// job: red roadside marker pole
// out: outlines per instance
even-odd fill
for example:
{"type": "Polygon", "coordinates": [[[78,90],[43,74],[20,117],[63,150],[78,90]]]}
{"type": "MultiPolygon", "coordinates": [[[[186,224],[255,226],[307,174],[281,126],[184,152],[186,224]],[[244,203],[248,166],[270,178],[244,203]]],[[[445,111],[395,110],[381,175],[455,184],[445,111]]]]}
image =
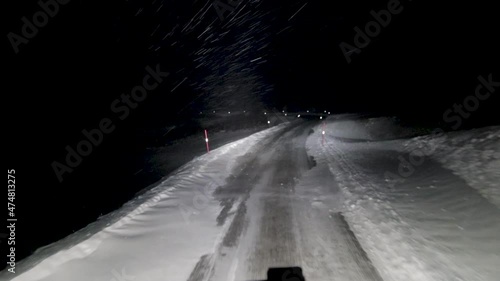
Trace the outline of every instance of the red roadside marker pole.
{"type": "Polygon", "coordinates": [[[205,136],[205,140],[207,152],[208,153],[210,152],[209,145],[208,134],[206,129],[204,130],[205,136]]]}

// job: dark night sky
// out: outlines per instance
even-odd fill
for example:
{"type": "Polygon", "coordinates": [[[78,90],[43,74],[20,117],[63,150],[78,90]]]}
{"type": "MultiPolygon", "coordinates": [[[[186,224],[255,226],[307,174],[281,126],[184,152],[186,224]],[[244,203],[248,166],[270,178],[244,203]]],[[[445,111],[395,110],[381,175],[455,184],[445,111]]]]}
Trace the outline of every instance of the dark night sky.
{"type": "MultiPolygon", "coordinates": [[[[366,112],[399,116],[411,120],[440,124],[444,110],[474,93],[478,75],[499,77],[497,11],[488,1],[441,3],[419,0],[401,2],[404,11],[393,16],[391,21],[348,65],[339,47],[340,42],[353,43],[355,25],[362,28],[373,19],[369,11],[386,9],[388,1],[355,1],[243,0],[244,9],[221,20],[214,9],[204,1],[94,1],[72,0],[59,11],[15,56],[6,36],[6,87],[4,91],[4,103],[7,110],[7,165],[18,170],[20,222],[19,238],[24,244],[21,255],[25,255],[35,248],[60,238],[94,220],[96,213],[109,212],[127,200],[137,189],[138,183],[130,184],[116,180],[135,169],[135,161],[143,147],[137,131],[144,128],[157,129],[188,120],[198,111],[225,110],[263,110],[268,108],[304,110],[310,108],[327,109],[333,112],[366,112]],[[147,65],[158,65],[171,74],[125,121],[117,123],[117,128],[69,179],[59,184],[51,169],[50,162],[64,157],[64,147],[80,141],[82,129],[96,128],[100,119],[110,116],[110,103],[141,82],[147,65]],[[74,220],[58,218],[61,214],[73,214],[74,220]],[[31,239],[29,233],[37,233],[37,239],[31,239]]],[[[4,11],[8,16],[5,33],[20,33],[22,16],[30,17],[40,9],[36,1],[23,1],[4,11]]],[[[468,121],[467,127],[498,123],[498,95],[490,97],[468,121]]]]}

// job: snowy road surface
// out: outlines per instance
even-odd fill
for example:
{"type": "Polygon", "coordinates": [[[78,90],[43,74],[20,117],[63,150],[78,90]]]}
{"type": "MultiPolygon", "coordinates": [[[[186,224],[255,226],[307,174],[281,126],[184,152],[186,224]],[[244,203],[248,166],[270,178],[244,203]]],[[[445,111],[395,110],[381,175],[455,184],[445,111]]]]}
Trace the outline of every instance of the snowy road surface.
{"type": "MultiPolygon", "coordinates": [[[[20,264],[20,271],[13,280],[74,281],[86,280],[125,281],[264,280],[268,267],[301,266],[307,280],[384,280],[389,281],[412,280],[497,280],[500,275],[500,213],[498,196],[500,163],[500,128],[493,127],[442,135],[413,138],[389,118],[362,119],[348,116],[339,116],[326,120],[324,144],[321,137],[322,124],[310,121],[298,121],[278,126],[224,146],[185,165],[154,189],[129,203],[120,210],[67,238],[39,251],[20,264]],[[484,171],[479,174],[465,167],[482,167],[484,171]]],[[[13,277],[2,271],[0,277],[13,277]]]]}

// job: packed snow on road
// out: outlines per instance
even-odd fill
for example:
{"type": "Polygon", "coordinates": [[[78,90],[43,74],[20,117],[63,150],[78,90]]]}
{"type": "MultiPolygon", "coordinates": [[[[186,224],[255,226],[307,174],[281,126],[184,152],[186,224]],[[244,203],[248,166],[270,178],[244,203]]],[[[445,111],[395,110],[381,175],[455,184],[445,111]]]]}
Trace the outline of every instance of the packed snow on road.
{"type": "MultiPolygon", "coordinates": [[[[264,280],[269,267],[301,266],[306,280],[344,280],[429,281],[458,280],[497,281],[500,273],[500,127],[489,127],[472,130],[423,135],[402,126],[393,118],[364,118],[354,115],[339,115],[316,121],[298,119],[254,134],[216,149],[184,165],[155,187],[126,204],[120,209],[60,241],[39,250],[30,257],[19,263],[20,274],[16,274],[15,281],[123,281],[264,280]]],[[[9,276],[3,271],[2,278],[9,276]]]]}

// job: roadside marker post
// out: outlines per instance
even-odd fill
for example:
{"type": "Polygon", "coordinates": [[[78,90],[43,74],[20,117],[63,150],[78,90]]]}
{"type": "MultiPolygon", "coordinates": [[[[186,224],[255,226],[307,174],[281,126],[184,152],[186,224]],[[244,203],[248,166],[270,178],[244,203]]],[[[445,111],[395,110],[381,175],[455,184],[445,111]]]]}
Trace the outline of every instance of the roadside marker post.
{"type": "Polygon", "coordinates": [[[207,130],[206,129],[204,130],[205,136],[205,140],[207,152],[208,154],[210,151],[209,146],[209,142],[207,130]]]}
{"type": "Polygon", "coordinates": [[[325,137],[325,122],[323,122],[322,125],[322,145],[324,145],[325,137]]]}

